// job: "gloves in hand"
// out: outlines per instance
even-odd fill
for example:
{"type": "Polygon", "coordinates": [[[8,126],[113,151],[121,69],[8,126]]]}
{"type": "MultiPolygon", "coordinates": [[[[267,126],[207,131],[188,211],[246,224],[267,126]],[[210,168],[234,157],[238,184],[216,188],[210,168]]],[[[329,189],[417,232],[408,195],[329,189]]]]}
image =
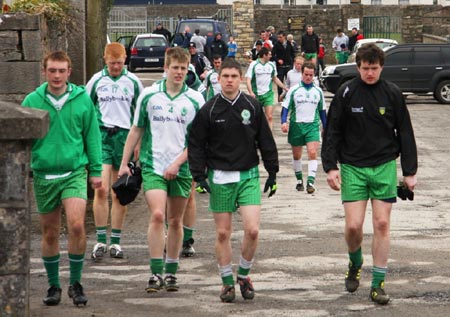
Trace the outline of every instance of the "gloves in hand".
{"type": "Polygon", "coordinates": [[[197,182],[195,190],[199,193],[210,193],[211,191],[208,183],[205,178],[205,180],[200,180],[202,181],[197,182]]]}
{"type": "Polygon", "coordinates": [[[269,175],[268,179],[266,181],[264,188],[264,193],[266,193],[269,189],[269,193],[268,197],[270,197],[274,195],[275,194],[278,187],[276,181],[275,175],[269,175]]]}

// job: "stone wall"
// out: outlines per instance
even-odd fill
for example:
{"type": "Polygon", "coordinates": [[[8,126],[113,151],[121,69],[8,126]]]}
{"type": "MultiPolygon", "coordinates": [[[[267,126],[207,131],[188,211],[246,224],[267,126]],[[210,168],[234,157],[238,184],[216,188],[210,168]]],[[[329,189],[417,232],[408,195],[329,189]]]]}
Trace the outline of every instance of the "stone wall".
{"type": "Polygon", "coordinates": [[[49,123],[48,112],[24,108],[12,103],[0,101],[0,230],[0,316],[29,316],[29,294],[30,278],[29,274],[30,252],[30,230],[31,226],[30,215],[29,180],[29,166],[31,143],[32,139],[43,137],[47,131],[49,123]]]}
{"type": "Polygon", "coordinates": [[[85,84],[85,57],[84,40],[85,36],[84,17],[84,8],[83,4],[78,4],[77,9],[73,14],[71,23],[48,21],[41,15],[29,15],[22,13],[0,14],[0,100],[6,100],[19,103],[23,100],[24,96],[32,91],[44,81],[41,72],[42,67],[41,63],[44,55],[53,50],[62,50],[67,51],[73,62],[71,81],[77,84],[85,84]]]}

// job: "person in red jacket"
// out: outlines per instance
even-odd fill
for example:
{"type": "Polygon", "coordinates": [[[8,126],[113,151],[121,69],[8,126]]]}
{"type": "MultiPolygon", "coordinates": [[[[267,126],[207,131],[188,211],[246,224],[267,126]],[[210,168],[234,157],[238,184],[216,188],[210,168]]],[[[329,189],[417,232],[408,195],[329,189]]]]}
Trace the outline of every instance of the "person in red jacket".
{"type": "Polygon", "coordinates": [[[324,57],[325,57],[326,48],[322,38],[319,38],[319,51],[317,57],[317,61],[318,61],[316,65],[316,74],[317,74],[325,69],[324,57]]]}

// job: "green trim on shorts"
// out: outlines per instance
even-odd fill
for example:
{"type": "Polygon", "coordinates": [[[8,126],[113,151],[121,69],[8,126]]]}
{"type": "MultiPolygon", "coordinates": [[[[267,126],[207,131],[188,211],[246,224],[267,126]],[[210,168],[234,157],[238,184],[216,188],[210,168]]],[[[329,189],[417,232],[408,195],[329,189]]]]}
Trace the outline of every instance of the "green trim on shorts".
{"type": "Polygon", "coordinates": [[[33,180],[34,193],[38,212],[41,214],[47,214],[53,211],[62,204],[62,200],[69,198],[79,198],[87,200],[87,171],[83,168],[73,172],[69,176],[53,179],[48,179],[37,177],[35,174],[33,180]]]}
{"type": "Polygon", "coordinates": [[[102,142],[102,164],[112,165],[115,170],[119,170],[122,159],[123,153],[123,149],[129,132],[130,131],[126,129],[118,128],[118,131],[114,135],[110,136],[106,130],[102,129],[100,130],[101,134],[102,142]]]}
{"type": "Polygon", "coordinates": [[[142,174],[143,180],[143,184],[144,192],[147,192],[149,190],[159,189],[163,190],[167,192],[168,197],[180,197],[189,198],[191,189],[192,181],[192,177],[181,177],[177,176],[174,180],[167,180],[162,176],[155,173],[151,171],[143,171],[142,174]]]}
{"type": "Polygon", "coordinates": [[[274,92],[272,91],[268,91],[268,92],[262,95],[257,95],[256,98],[262,105],[264,107],[270,106],[274,106],[274,92]]]}
{"type": "Polygon", "coordinates": [[[320,142],[320,128],[319,124],[315,123],[304,123],[290,122],[289,124],[288,139],[288,143],[292,146],[303,146],[310,142],[316,142],[314,141],[320,142]]]}
{"type": "Polygon", "coordinates": [[[345,202],[358,201],[372,199],[383,200],[395,198],[397,195],[396,184],[397,186],[397,169],[396,160],[393,160],[374,167],[358,167],[347,164],[341,164],[341,178],[342,182],[341,189],[341,199],[345,202]]]}
{"type": "Polygon", "coordinates": [[[310,60],[314,58],[317,58],[317,53],[305,53],[304,56],[305,60],[310,60]]]}
{"type": "Polygon", "coordinates": [[[259,178],[251,178],[239,181],[240,182],[225,184],[214,184],[211,178],[209,178],[210,186],[211,190],[209,202],[209,211],[218,213],[227,212],[235,212],[239,206],[257,205],[261,205],[261,191],[259,182],[259,178]]]}

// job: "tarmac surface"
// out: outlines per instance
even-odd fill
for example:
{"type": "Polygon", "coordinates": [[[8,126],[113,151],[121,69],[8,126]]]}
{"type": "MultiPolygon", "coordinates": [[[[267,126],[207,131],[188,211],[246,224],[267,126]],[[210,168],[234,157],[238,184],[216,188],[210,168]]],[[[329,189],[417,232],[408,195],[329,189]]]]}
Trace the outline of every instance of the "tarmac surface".
{"type": "MultiPolygon", "coordinates": [[[[40,256],[40,235],[37,214],[32,210],[32,237],[30,303],[31,316],[256,316],[303,316],[308,317],[333,316],[450,316],[450,205],[448,176],[450,169],[450,143],[448,139],[450,132],[450,106],[437,104],[431,97],[409,96],[408,103],[415,131],[419,155],[418,183],[414,201],[400,201],[393,207],[391,229],[391,251],[385,289],[393,300],[386,306],[378,306],[368,299],[371,276],[371,249],[372,231],[370,206],[367,213],[363,246],[364,263],[360,288],[353,294],[346,293],[344,286],[344,278],[348,260],[343,234],[344,220],[340,194],[328,188],[320,163],[316,182],[317,191],[312,195],[294,190],[296,182],[291,165],[291,152],[286,135],[281,133],[279,125],[279,109],[275,110],[274,133],[279,151],[280,171],[277,177],[279,188],[275,196],[270,199],[263,195],[260,240],[253,268],[250,273],[257,293],[253,301],[243,300],[237,287],[236,302],[228,304],[221,303],[219,297],[221,282],[215,259],[214,246],[215,231],[212,216],[207,212],[208,196],[197,194],[198,211],[194,245],[197,252],[193,258],[181,258],[178,280],[181,290],[171,293],[164,291],[148,295],[145,290],[150,273],[146,234],[149,214],[142,195],[130,205],[122,237],[122,246],[126,257],[120,260],[107,257],[100,263],[92,263],[90,253],[95,242],[94,226],[91,211],[87,217],[88,244],[82,282],[89,300],[86,306],[75,307],[67,296],[69,272],[65,229],[61,237],[61,279],[63,290],[63,299],[59,306],[49,308],[41,303],[47,289],[46,275],[40,256]]],[[[234,217],[234,232],[232,236],[234,271],[239,257],[239,250],[243,232],[240,217],[238,213],[234,217]]],[[[138,73],[148,83],[161,74],[138,73]]],[[[268,175],[261,166],[261,187],[268,175]]],[[[306,152],[303,159],[306,166],[306,152]]]]}

